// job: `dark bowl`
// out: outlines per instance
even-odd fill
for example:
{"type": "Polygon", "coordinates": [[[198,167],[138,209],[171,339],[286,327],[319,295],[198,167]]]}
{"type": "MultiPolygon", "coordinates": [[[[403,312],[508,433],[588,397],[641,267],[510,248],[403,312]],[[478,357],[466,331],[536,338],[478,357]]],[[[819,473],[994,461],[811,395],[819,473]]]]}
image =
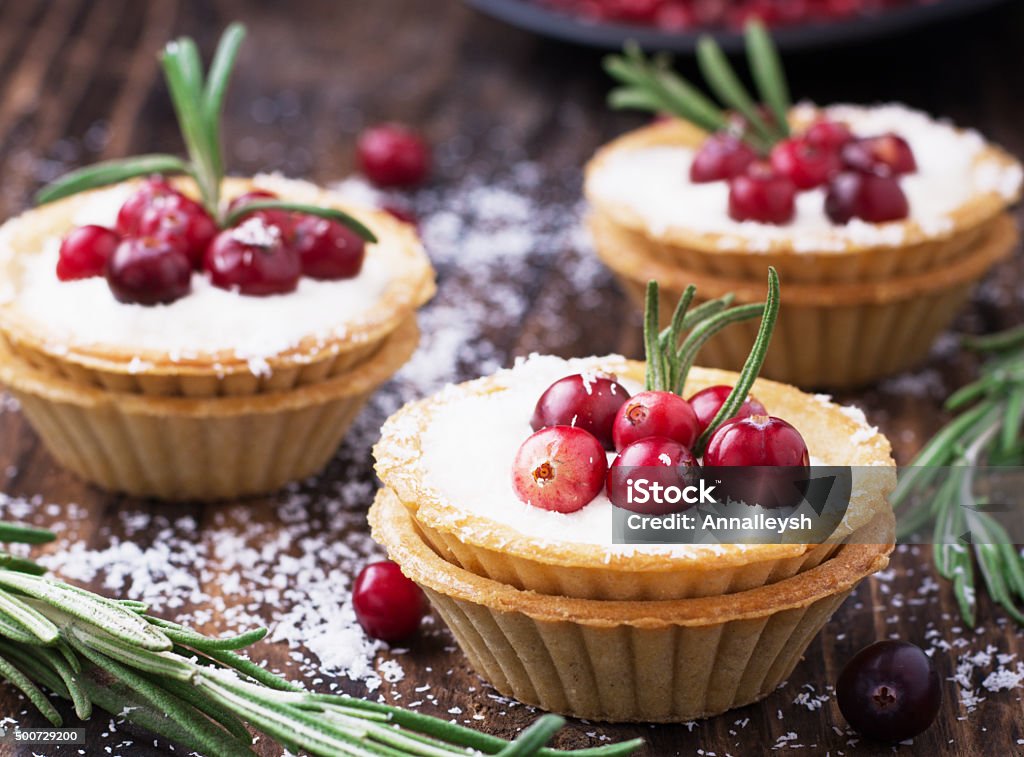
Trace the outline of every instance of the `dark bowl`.
{"type": "MultiPolygon", "coordinates": [[[[645,49],[692,53],[703,30],[671,32],[641,26],[601,23],[584,20],[540,6],[529,0],[465,0],[469,5],[484,13],[514,26],[546,36],[597,48],[620,49],[626,40],[635,40],[645,49]]],[[[867,41],[976,12],[1003,3],[1008,0],[933,0],[924,4],[915,4],[834,22],[825,22],[779,27],[771,31],[779,48],[786,51],[818,48],[867,41]]],[[[726,52],[737,52],[743,49],[743,35],[733,31],[710,30],[726,52]]]]}

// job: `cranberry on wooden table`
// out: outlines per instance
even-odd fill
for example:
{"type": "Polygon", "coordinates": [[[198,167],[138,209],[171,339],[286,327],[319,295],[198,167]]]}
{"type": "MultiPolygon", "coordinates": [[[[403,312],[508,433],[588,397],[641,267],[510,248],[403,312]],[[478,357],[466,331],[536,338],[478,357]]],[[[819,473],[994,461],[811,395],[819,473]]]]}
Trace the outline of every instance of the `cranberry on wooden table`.
{"type": "Polygon", "coordinates": [[[394,123],[386,123],[366,129],[357,140],[356,157],[361,169],[370,181],[380,187],[410,187],[422,183],[428,175],[431,164],[430,150],[421,136],[408,127],[394,123]]]}
{"type": "Polygon", "coordinates": [[[941,679],[932,660],[922,649],[911,643],[893,640],[883,640],[864,648],[845,665],[836,684],[836,696],[840,711],[853,728],[868,738],[888,742],[899,742],[919,735],[931,725],[938,713],[942,699],[941,679]]]}
{"type": "Polygon", "coordinates": [[[417,631],[427,611],[427,602],[422,590],[402,573],[398,565],[390,561],[382,561],[365,566],[354,583],[352,601],[357,620],[369,636],[388,642],[398,642],[408,639],[417,631]]]}

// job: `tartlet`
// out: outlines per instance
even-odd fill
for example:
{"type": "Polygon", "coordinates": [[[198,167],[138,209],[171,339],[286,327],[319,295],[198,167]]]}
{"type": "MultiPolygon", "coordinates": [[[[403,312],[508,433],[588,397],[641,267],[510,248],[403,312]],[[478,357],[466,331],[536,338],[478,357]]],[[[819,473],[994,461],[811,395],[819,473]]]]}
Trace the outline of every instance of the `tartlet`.
{"type": "MultiPolygon", "coordinates": [[[[223,188],[226,201],[253,190],[271,191],[286,200],[343,209],[373,228],[380,241],[368,246],[364,270],[356,278],[339,281],[303,280],[295,293],[271,298],[245,297],[214,287],[195,275],[193,284],[203,288],[176,302],[156,308],[117,303],[99,278],[64,283],[52,275],[60,240],[73,226],[91,223],[112,227],[120,204],[139,186],[135,181],[79,194],[24,213],[0,227],[0,334],[12,352],[37,367],[79,383],[124,393],[190,397],[237,396],[279,391],[331,379],[373,357],[390,335],[434,294],[434,273],[414,229],[382,211],[355,208],[338,196],[311,183],[264,174],[251,179],[226,179],[223,188]]],[[[194,195],[191,182],[179,181],[178,188],[194,195]]]]}
{"type": "Polygon", "coordinates": [[[562,714],[601,721],[686,722],[754,702],[770,694],[790,675],[806,647],[861,579],[887,566],[894,528],[892,512],[883,512],[865,528],[863,543],[843,545],[834,557],[811,569],[767,586],[727,595],[665,601],[601,601],[548,595],[524,590],[478,575],[442,559],[424,540],[411,514],[388,489],[380,490],[369,515],[373,535],[407,576],[423,588],[433,606],[452,632],[475,670],[505,695],[562,714]]]}
{"type": "Polygon", "coordinates": [[[319,472],[334,455],[341,440],[370,395],[412,356],[420,335],[414,317],[410,317],[387,337],[371,358],[333,378],[280,391],[225,397],[148,396],[134,393],[116,393],[53,374],[13,354],[0,342],[0,382],[6,385],[53,456],[64,467],[107,490],[168,500],[221,500],[266,493],[319,472]]]}
{"type": "MultiPolygon", "coordinates": [[[[729,218],[729,182],[694,183],[686,175],[697,149],[710,135],[680,119],[658,122],[624,135],[599,150],[586,168],[585,193],[592,210],[587,221],[599,257],[613,270],[629,294],[637,294],[652,276],[671,290],[681,282],[701,282],[702,296],[758,286],[768,265],[776,268],[785,287],[778,339],[764,367],[765,376],[801,386],[843,387],[860,385],[910,366],[926,355],[936,336],[946,327],[972,287],[997,261],[1009,255],[1017,241],[1016,225],[1007,209],[1021,197],[1021,166],[1014,158],[973,132],[961,130],[899,105],[818,107],[800,104],[789,113],[793,133],[819,122],[847,124],[855,138],[894,131],[910,145],[917,162],[915,172],[898,177],[910,207],[905,219],[874,223],[855,218],[844,224],[832,222],[825,211],[826,188],[813,188],[797,194],[795,217],[781,225],[729,218]]],[[[709,365],[737,370],[750,334],[740,329],[715,337],[704,358],[709,365]]]]}
{"type": "MultiPolygon", "coordinates": [[[[409,511],[425,541],[449,562],[504,585],[545,594],[601,600],[664,600],[740,592],[776,582],[813,567],[830,557],[843,541],[860,541],[858,533],[889,507],[885,499],[896,483],[889,442],[865,422],[861,413],[774,382],[758,380],[752,391],[774,412],[786,416],[800,428],[813,458],[821,464],[852,466],[856,477],[854,498],[842,524],[825,544],[697,545],[678,546],[650,545],[611,546],[611,504],[603,495],[576,514],[541,511],[517,500],[507,471],[517,446],[528,433],[530,410],[543,389],[561,376],[582,372],[612,373],[632,392],[642,384],[644,364],[615,357],[569,360],[535,356],[510,371],[451,387],[430,398],[407,405],[386,422],[374,451],[377,472],[384,485],[409,511]]],[[[687,382],[686,395],[708,386],[735,383],[736,374],[694,367],[687,382]]]]}

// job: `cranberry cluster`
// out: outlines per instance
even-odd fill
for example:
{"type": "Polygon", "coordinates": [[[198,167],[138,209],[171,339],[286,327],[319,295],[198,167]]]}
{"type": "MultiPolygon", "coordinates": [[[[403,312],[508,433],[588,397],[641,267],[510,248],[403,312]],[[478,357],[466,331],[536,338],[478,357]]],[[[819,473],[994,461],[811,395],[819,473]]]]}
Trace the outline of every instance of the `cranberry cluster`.
{"type": "MultiPolygon", "coordinates": [[[[74,229],[61,243],[56,275],[62,281],[105,276],[113,295],[121,302],[145,305],[168,304],[190,293],[193,271],[204,271],[215,286],[254,297],[295,291],[301,276],[331,280],[355,277],[360,272],[366,248],[362,238],[343,224],[316,216],[279,210],[257,210],[243,215],[235,226],[221,230],[206,209],[158,176],[145,180],[120,208],[114,229],[90,224],[74,229]]],[[[276,195],[258,189],[234,199],[228,209],[229,216],[252,202],[277,199],[276,195]]]]}
{"type": "Polygon", "coordinates": [[[899,183],[900,176],[917,171],[914,153],[904,138],[892,133],[869,137],[855,137],[846,125],[837,121],[819,120],[801,134],[778,141],[772,148],[767,158],[763,158],[735,132],[725,131],[711,134],[695,155],[690,166],[690,180],[695,183],[729,181],[728,213],[734,220],[786,225],[795,216],[797,192],[825,187],[825,213],[833,223],[844,224],[857,217],[872,224],[905,219],[909,213],[909,203],[899,183]]]}
{"type": "Polygon", "coordinates": [[[653,26],[670,31],[676,31],[710,27],[725,27],[740,30],[749,20],[758,19],[770,26],[781,26],[817,22],[837,21],[894,7],[928,0],[537,0],[542,4],[575,15],[597,21],[653,26]]]}
{"type": "MultiPolygon", "coordinates": [[[[715,385],[697,392],[687,400],[669,391],[645,391],[632,396],[613,376],[573,374],[554,382],[539,398],[530,424],[535,433],[522,444],[513,463],[512,484],[519,499],[538,508],[565,513],[574,512],[589,504],[605,487],[611,502],[621,507],[635,507],[626,502],[626,479],[631,469],[642,466],[664,470],[658,482],[665,486],[685,486],[700,466],[691,449],[717,414],[733,387],[715,385]],[[609,468],[607,450],[619,453],[609,468]]],[[[709,441],[702,463],[709,466],[807,466],[810,460],[806,444],[797,430],[783,419],[768,416],[766,408],[756,399],[748,396],[735,417],[718,426],[709,441]]]]}

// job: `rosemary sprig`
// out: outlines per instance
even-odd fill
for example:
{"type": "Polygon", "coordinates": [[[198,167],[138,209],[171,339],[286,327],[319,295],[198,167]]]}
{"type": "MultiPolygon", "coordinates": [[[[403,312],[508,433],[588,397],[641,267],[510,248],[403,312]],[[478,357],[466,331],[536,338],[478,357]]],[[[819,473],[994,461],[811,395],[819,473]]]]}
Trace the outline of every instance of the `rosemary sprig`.
{"type": "MultiPolygon", "coordinates": [[[[225,217],[220,194],[225,175],[221,140],[221,122],[225,95],[245,33],[244,25],[236,22],[228,26],[222,35],[208,72],[204,72],[197,45],[191,38],[182,37],[167,44],[159,57],[181,134],[189,157],[187,161],[173,155],[153,154],[106,161],[72,171],[40,189],[35,198],[36,204],[41,205],[85,191],[152,174],[186,175],[196,183],[205,210],[224,227],[230,226],[240,217],[238,212],[225,217]]],[[[376,236],[364,225],[344,211],[295,203],[267,201],[247,206],[245,212],[261,209],[277,208],[321,216],[343,223],[368,242],[377,242],[376,236]]]]}
{"type": "MultiPolygon", "coordinates": [[[[72,702],[77,716],[87,720],[96,708],[129,721],[197,753],[212,755],[254,755],[252,728],[263,732],[291,751],[319,755],[439,757],[446,755],[489,754],[552,757],[569,754],[579,757],[618,757],[634,753],[643,743],[640,739],[599,747],[567,752],[544,747],[565,723],[561,716],[543,715],[511,742],[437,718],[349,696],[313,694],[234,653],[265,637],[265,628],[226,638],[210,638],[177,623],[149,616],[144,602],[108,599],[49,577],[40,577],[41,569],[23,558],[21,564],[32,569],[0,568],[0,678],[19,689],[48,721],[60,728],[63,719],[45,691],[72,702]]],[[[16,524],[0,523],[0,540],[36,544],[54,539],[51,533],[16,524]]]]}
{"type": "Polygon", "coordinates": [[[900,514],[896,534],[902,539],[917,533],[931,522],[934,557],[938,573],[951,582],[962,617],[973,624],[976,610],[976,565],[990,597],[1018,622],[1024,622],[1024,557],[1001,525],[986,509],[990,506],[977,491],[978,472],[986,465],[1024,466],[1024,437],[1021,430],[1024,419],[1024,326],[987,336],[964,339],[966,347],[990,355],[977,379],[953,393],[944,403],[947,410],[958,414],[925,445],[904,472],[892,497],[893,506],[900,514]]]}
{"type": "MultiPolygon", "coordinates": [[[[745,33],[748,64],[761,101],[770,109],[772,117],[769,121],[761,113],[755,100],[747,91],[714,38],[707,34],[698,41],[697,60],[706,84],[723,105],[742,116],[750,127],[737,135],[761,153],[767,153],[775,142],[788,136],[788,114],[791,104],[784,71],[776,47],[762,23],[752,22],[746,26],[745,33]]],[[[608,96],[612,108],[630,108],[672,114],[707,131],[716,131],[729,128],[728,114],[686,79],[671,70],[667,58],[660,56],[648,61],[636,43],[628,42],[622,54],[605,57],[604,64],[605,71],[620,84],[608,96]]]]}
{"type": "Polygon", "coordinates": [[[762,367],[778,316],[780,297],[779,278],[774,268],[769,267],[768,295],[765,303],[731,307],[732,295],[708,301],[690,311],[689,307],[696,293],[696,287],[691,285],[684,291],[675,309],[669,326],[659,332],[659,290],[657,282],[653,280],[648,283],[645,302],[644,335],[646,367],[645,386],[646,390],[669,391],[681,395],[688,374],[701,347],[713,336],[731,324],[760,317],[761,322],[757,338],[733,388],[719,412],[695,444],[694,454],[701,455],[710,437],[724,421],[734,416],[746,398],[762,367]]]}

